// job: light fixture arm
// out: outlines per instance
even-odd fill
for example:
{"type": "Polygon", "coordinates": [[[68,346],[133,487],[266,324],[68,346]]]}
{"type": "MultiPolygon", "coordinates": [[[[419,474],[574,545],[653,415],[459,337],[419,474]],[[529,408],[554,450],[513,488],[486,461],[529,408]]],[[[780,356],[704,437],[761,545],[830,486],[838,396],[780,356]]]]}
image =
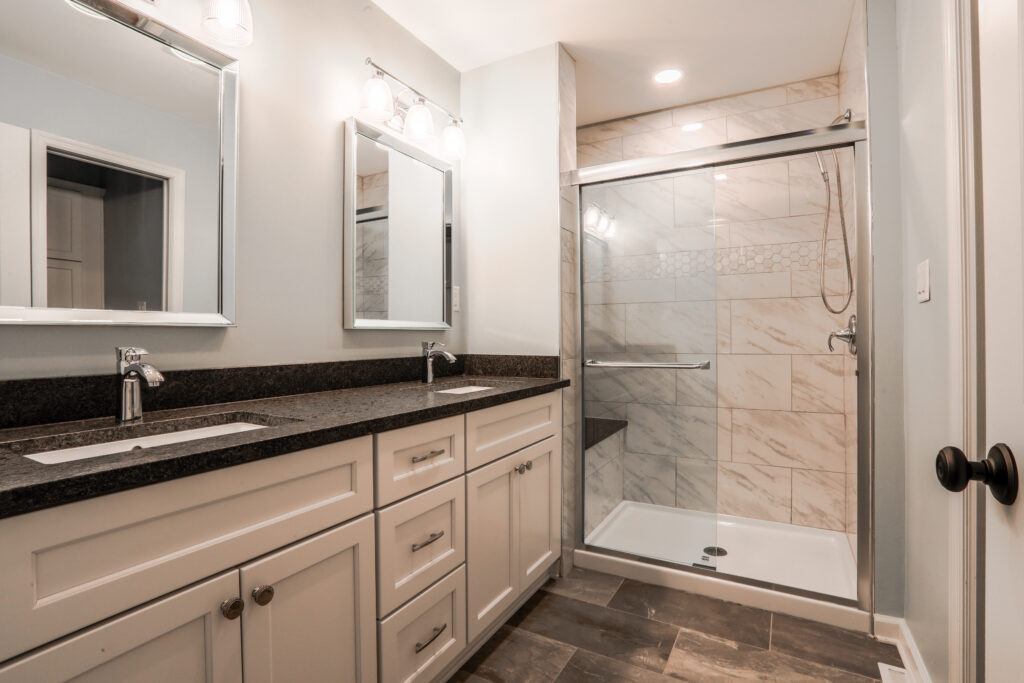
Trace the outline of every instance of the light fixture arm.
{"type": "Polygon", "coordinates": [[[449,117],[454,123],[463,124],[463,119],[457,116],[450,111],[404,81],[374,62],[371,57],[366,57],[365,64],[370,66],[377,70],[378,72],[387,76],[410,91],[418,97],[441,111],[449,117]]]}

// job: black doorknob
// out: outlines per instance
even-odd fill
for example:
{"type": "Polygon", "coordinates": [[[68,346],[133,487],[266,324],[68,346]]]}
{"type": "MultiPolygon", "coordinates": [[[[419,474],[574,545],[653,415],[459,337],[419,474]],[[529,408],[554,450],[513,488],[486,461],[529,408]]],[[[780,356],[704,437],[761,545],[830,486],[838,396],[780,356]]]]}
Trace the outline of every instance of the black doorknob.
{"type": "Polygon", "coordinates": [[[985,461],[970,462],[963,451],[953,445],[942,448],[936,458],[936,474],[942,486],[951,491],[958,492],[963,491],[972,479],[988,485],[995,499],[1002,504],[1010,505],[1016,500],[1018,488],[1018,472],[1014,457],[1008,446],[999,442],[991,448],[985,461]]]}

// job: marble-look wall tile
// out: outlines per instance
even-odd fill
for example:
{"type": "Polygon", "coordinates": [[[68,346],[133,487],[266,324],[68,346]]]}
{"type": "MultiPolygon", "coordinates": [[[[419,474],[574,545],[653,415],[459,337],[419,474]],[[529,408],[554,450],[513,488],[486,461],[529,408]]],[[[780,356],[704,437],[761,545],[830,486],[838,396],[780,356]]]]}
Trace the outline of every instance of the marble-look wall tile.
{"type": "Polygon", "coordinates": [[[619,304],[612,305],[585,305],[584,310],[583,344],[584,354],[599,352],[617,352],[625,350],[626,342],[626,318],[625,305],[619,304]]]}
{"type": "Polygon", "coordinates": [[[716,298],[721,299],[730,299],[771,298],[789,297],[791,292],[791,277],[789,272],[762,273],[719,275],[716,280],[716,298]]]}
{"type": "Polygon", "coordinates": [[[579,144],[577,150],[577,166],[581,168],[623,160],[623,138],[615,138],[587,144],[579,144]]]}
{"type": "Polygon", "coordinates": [[[733,461],[793,468],[841,472],[845,471],[845,431],[844,416],[827,414],[753,410],[733,410],[733,461]]]}
{"type": "Polygon", "coordinates": [[[577,108],[576,67],[575,61],[562,45],[558,46],[559,124],[559,133],[560,147],[559,164],[561,173],[576,169],[576,128],[577,108]]]}
{"type": "Polygon", "coordinates": [[[858,470],[858,418],[856,412],[848,412],[844,415],[845,423],[845,436],[846,434],[845,449],[846,456],[845,465],[845,472],[848,474],[856,474],[858,470]]]}
{"type": "MultiPolygon", "coordinates": [[[[732,349],[734,353],[822,354],[827,352],[826,340],[828,332],[845,327],[845,320],[828,312],[817,297],[801,298],[757,299],[732,301],[731,309],[732,349]]],[[[835,354],[845,353],[842,348],[836,348],[835,354]]]]}
{"type": "Polygon", "coordinates": [[[623,158],[633,159],[685,151],[723,144],[727,141],[725,117],[692,123],[701,127],[696,130],[684,130],[680,125],[654,131],[624,136],[622,145],[623,158]]]}
{"type": "Polygon", "coordinates": [[[787,161],[772,161],[754,165],[739,167],[719,167],[715,182],[715,217],[721,221],[740,222],[789,216],[789,198],[787,192],[789,185],[789,171],[787,161]]]}
{"type": "Polygon", "coordinates": [[[659,252],[711,250],[716,248],[719,238],[719,233],[728,229],[727,225],[722,226],[721,229],[712,222],[706,224],[682,227],[678,227],[674,230],[664,234],[658,242],[659,252]]]}
{"type": "Polygon", "coordinates": [[[593,446],[584,451],[584,476],[589,476],[598,472],[616,459],[621,458],[623,451],[623,445],[624,431],[619,431],[604,439],[593,446]]]}
{"type": "Polygon", "coordinates": [[[715,185],[713,169],[702,169],[695,171],[686,171],[673,177],[674,189],[674,219],[676,227],[697,226],[706,226],[712,224],[715,219],[715,185]]]}
{"type": "MultiPolygon", "coordinates": [[[[856,415],[857,410],[858,388],[857,363],[857,358],[848,354],[843,355],[844,363],[844,400],[846,413],[856,415]]],[[[851,303],[852,310],[856,309],[851,303]]]]}
{"type": "Polygon", "coordinates": [[[714,352],[716,344],[716,314],[715,302],[709,301],[625,304],[625,336],[629,350],[650,353],[689,353],[714,352]]]}
{"type": "MultiPolygon", "coordinates": [[[[676,457],[630,452],[628,450],[623,453],[623,499],[627,500],[666,506],[675,506],[676,457]]],[[[626,429],[628,433],[632,425],[626,429]]]]}
{"type": "Polygon", "coordinates": [[[839,66],[839,98],[840,110],[851,109],[854,120],[865,119],[867,110],[866,93],[866,33],[865,8],[862,0],[856,0],[839,66]]]}
{"type": "Polygon", "coordinates": [[[674,278],[674,300],[679,302],[696,301],[712,301],[716,299],[716,286],[717,278],[714,272],[710,270],[701,274],[674,278]]]}
{"type": "MultiPolygon", "coordinates": [[[[858,516],[857,474],[846,474],[846,518],[845,520],[847,533],[855,535],[858,531],[858,516]]],[[[856,544],[854,543],[853,548],[856,554],[856,544]]]]}
{"type": "Polygon", "coordinates": [[[791,469],[739,463],[718,463],[718,511],[723,514],[787,523],[791,523],[791,469]]]}
{"type": "MultiPolygon", "coordinates": [[[[658,369],[612,368],[586,368],[585,400],[591,401],[654,404],[676,404],[676,388],[672,372],[658,369]]],[[[673,362],[675,357],[670,355],[667,360],[661,360],[656,356],[649,359],[653,362],[673,362]]]]}
{"type": "Polygon", "coordinates": [[[844,408],[843,393],[843,358],[835,355],[793,355],[792,368],[792,407],[794,411],[842,413],[844,408]]]}
{"type": "Polygon", "coordinates": [[[718,461],[730,461],[732,458],[732,409],[719,408],[717,413],[718,419],[717,443],[718,461]]]}
{"type": "Polygon", "coordinates": [[[583,408],[584,416],[590,417],[614,419],[623,420],[627,419],[627,404],[623,403],[617,403],[590,401],[585,401],[583,408]]]}
{"type": "MultiPolygon", "coordinates": [[[[820,274],[816,264],[813,270],[792,271],[791,275],[792,279],[792,297],[820,297],[820,274]]],[[[826,268],[825,279],[825,291],[829,298],[830,303],[835,308],[841,307],[845,300],[845,293],[849,287],[845,268],[826,268]]],[[[855,296],[847,313],[856,311],[855,296]]]]}
{"type": "Polygon", "coordinates": [[[575,358],[579,342],[577,332],[577,294],[570,292],[562,292],[561,297],[561,354],[566,357],[575,358]]]}
{"type": "Polygon", "coordinates": [[[732,348],[731,337],[731,302],[727,301],[719,301],[716,306],[717,350],[719,354],[724,354],[731,353],[732,348]]]}
{"type": "Polygon", "coordinates": [[[576,521],[577,497],[576,488],[577,474],[576,466],[579,455],[576,451],[576,434],[575,429],[565,429],[562,436],[562,495],[561,518],[561,541],[562,571],[567,572],[573,567],[573,552],[576,542],[576,521]]]}
{"type": "Polygon", "coordinates": [[[727,122],[728,141],[732,142],[827,126],[838,113],[838,96],[833,96],[804,102],[800,102],[763,110],[729,116],[727,122]]]}
{"type": "Polygon", "coordinates": [[[792,520],[794,524],[838,531],[846,531],[845,511],[846,507],[845,474],[840,473],[793,470],[792,478],[792,520]]]}
{"type": "MultiPolygon", "coordinates": [[[[615,231],[603,235],[605,255],[612,256],[659,253],[658,242],[664,235],[674,229],[674,186],[672,178],[657,180],[624,181],[588,188],[585,200],[586,207],[596,206],[610,216],[615,223],[615,231]]],[[[595,227],[586,225],[587,214],[584,210],[584,231],[593,232],[595,227]]]]}
{"type": "Polygon", "coordinates": [[[583,127],[577,130],[577,144],[587,144],[635,133],[663,129],[672,125],[672,114],[668,111],[657,112],[619,119],[583,127]]]}
{"type": "Polygon", "coordinates": [[[621,457],[612,460],[604,467],[588,476],[584,477],[584,536],[589,535],[623,499],[623,463],[621,457]]]}
{"type": "Polygon", "coordinates": [[[707,360],[711,361],[711,367],[706,370],[684,370],[668,371],[669,376],[674,375],[676,391],[676,404],[684,406],[715,407],[717,403],[718,390],[717,367],[717,359],[711,354],[679,354],[674,358],[676,362],[690,363],[701,362],[707,360]]]}
{"type": "Polygon", "coordinates": [[[820,240],[824,217],[823,213],[800,216],[791,216],[753,221],[730,223],[730,233],[729,246],[737,247],[770,244],[782,244],[820,240]]]}
{"type": "Polygon", "coordinates": [[[801,102],[839,95],[839,83],[837,73],[810,80],[797,82],[786,86],[788,103],[801,102]]]}
{"type": "Polygon", "coordinates": [[[679,508],[713,513],[717,511],[717,465],[713,462],[683,458],[676,458],[675,491],[675,507],[679,508]]]}
{"type": "Polygon", "coordinates": [[[718,360],[718,398],[720,407],[772,410],[789,410],[791,406],[792,389],[791,384],[791,357],[787,355],[760,355],[719,355],[718,360]]]}
{"type": "Polygon", "coordinates": [[[721,98],[684,106],[672,110],[672,124],[677,126],[696,121],[700,121],[780,106],[787,103],[786,87],[774,87],[728,97],[721,98]]]}
{"type": "MultiPolygon", "coordinates": [[[[815,156],[812,154],[789,157],[789,181],[790,211],[792,215],[824,214],[826,200],[825,185],[815,156]]],[[[833,214],[838,212],[839,204],[834,161],[831,154],[823,154],[823,160],[830,175],[830,198],[831,210],[833,214]]],[[[848,175],[843,179],[844,201],[852,188],[852,176],[848,175]]],[[[839,234],[838,218],[833,217],[834,222],[835,235],[839,234]]],[[[852,224],[852,216],[847,215],[848,225],[852,224]]]]}
{"type": "Polygon", "coordinates": [[[716,441],[717,433],[717,412],[716,408],[698,407],[627,404],[626,451],[633,453],[687,457],[693,459],[715,460],[717,453],[716,441]]]}
{"type": "Polygon", "coordinates": [[[584,284],[584,300],[588,305],[595,304],[646,303],[675,301],[676,287],[673,279],[655,279],[653,280],[633,280],[590,282],[584,284]]]}
{"type": "Polygon", "coordinates": [[[562,418],[563,426],[573,426],[577,420],[577,401],[579,394],[579,377],[580,371],[579,362],[575,357],[567,358],[563,356],[561,360],[561,378],[570,380],[570,386],[562,390],[562,418]]]}

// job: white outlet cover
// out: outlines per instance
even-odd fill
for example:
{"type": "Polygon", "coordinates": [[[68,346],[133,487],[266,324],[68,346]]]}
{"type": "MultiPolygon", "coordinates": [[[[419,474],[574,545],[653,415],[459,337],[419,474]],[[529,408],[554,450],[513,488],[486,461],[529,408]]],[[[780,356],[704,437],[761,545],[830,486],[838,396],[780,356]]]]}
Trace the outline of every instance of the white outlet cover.
{"type": "Polygon", "coordinates": [[[920,304],[931,300],[930,286],[930,263],[927,259],[917,264],[916,275],[916,292],[917,300],[920,304]]]}

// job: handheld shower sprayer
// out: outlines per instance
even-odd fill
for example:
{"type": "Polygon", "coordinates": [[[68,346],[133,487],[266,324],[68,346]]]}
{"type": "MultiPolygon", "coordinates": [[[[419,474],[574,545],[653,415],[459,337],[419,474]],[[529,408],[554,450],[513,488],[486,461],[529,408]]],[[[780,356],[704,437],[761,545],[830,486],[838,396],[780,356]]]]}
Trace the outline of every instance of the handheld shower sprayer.
{"type": "MultiPolygon", "coordinates": [[[[851,259],[844,208],[842,181],[838,155],[837,150],[831,149],[835,169],[841,231],[844,251],[847,288],[844,294],[845,300],[841,307],[833,308],[828,299],[825,289],[827,245],[831,208],[831,182],[821,151],[814,152],[825,186],[825,215],[821,241],[819,275],[819,290],[822,301],[827,310],[834,314],[844,313],[850,305],[854,291],[851,259]]],[[[835,125],[841,122],[848,122],[852,120],[852,113],[850,109],[846,109],[843,113],[835,118],[830,125],[835,125]]]]}

